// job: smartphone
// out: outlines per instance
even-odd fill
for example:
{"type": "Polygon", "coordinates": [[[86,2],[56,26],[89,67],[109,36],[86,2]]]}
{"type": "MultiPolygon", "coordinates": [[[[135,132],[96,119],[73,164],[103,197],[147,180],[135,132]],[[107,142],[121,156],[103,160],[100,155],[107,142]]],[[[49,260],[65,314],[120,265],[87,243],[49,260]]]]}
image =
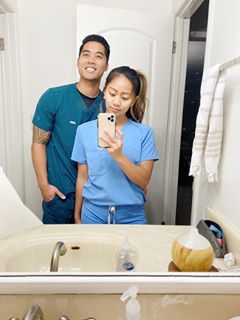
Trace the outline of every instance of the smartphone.
{"type": "Polygon", "coordinates": [[[114,114],[110,113],[99,113],[98,116],[98,146],[104,148],[110,147],[102,139],[103,135],[104,137],[105,132],[108,132],[109,135],[113,137],[115,137],[116,118],[116,117],[114,114]]]}

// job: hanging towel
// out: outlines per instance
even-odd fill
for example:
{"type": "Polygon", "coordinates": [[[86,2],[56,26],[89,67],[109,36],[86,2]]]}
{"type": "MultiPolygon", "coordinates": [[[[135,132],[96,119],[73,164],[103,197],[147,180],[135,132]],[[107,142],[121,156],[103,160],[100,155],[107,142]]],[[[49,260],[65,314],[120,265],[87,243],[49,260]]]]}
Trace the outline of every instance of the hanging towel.
{"type": "Polygon", "coordinates": [[[189,175],[195,176],[201,173],[203,162],[205,165],[205,169],[207,176],[209,182],[218,182],[218,167],[220,159],[222,138],[223,122],[223,96],[225,84],[225,74],[220,71],[220,65],[217,65],[204,72],[201,87],[201,96],[200,105],[197,117],[195,135],[193,143],[192,155],[190,167],[189,175]]]}

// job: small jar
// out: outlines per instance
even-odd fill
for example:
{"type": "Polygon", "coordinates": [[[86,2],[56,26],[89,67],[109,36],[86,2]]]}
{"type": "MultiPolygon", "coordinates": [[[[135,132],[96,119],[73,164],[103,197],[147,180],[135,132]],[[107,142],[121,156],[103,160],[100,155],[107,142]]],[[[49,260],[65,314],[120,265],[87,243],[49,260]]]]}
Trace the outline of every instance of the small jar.
{"type": "Polygon", "coordinates": [[[172,258],[173,262],[177,268],[181,271],[190,272],[200,272],[209,271],[212,265],[214,257],[214,252],[212,247],[210,243],[206,238],[199,234],[198,230],[196,228],[192,228],[190,231],[179,236],[173,241],[171,252],[172,254],[172,258]]]}

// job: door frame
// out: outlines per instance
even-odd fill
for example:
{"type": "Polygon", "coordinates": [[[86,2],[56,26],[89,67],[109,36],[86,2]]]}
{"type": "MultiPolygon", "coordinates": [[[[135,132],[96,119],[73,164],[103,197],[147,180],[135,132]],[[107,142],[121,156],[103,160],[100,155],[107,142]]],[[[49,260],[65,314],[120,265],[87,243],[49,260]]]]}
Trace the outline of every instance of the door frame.
{"type": "Polygon", "coordinates": [[[6,174],[23,201],[24,199],[24,170],[23,159],[24,151],[23,142],[22,109],[21,97],[20,74],[20,69],[18,45],[17,20],[17,12],[16,3],[11,0],[0,0],[0,7],[1,17],[3,24],[3,34],[5,46],[4,53],[2,56],[2,79],[4,79],[3,84],[3,94],[4,98],[3,103],[3,120],[5,124],[5,147],[6,169],[6,174]]]}
{"type": "MultiPolygon", "coordinates": [[[[3,54],[2,50],[0,49],[0,165],[4,168],[2,169],[6,171],[6,160],[5,141],[5,124],[4,117],[2,116],[4,113],[4,102],[3,87],[3,83],[4,77],[3,79],[4,71],[4,66],[2,60],[4,59],[2,58],[3,54]]],[[[3,38],[3,30],[2,11],[0,7],[0,38],[3,38]]]]}
{"type": "Polygon", "coordinates": [[[174,32],[173,40],[176,45],[176,50],[172,57],[172,62],[171,81],[168,116],[168,121],[165,156],[164,192],[163,197],[163,219],[166,224],[175,225],[176,215],[178,180],[179,162],[182,124],[182,119],[184,99],[184,94],[186,78],[187,60],[188,40],[190,25],[190,18],[196,10],[197,10],[204,0],[186,0],[175,15],[174,32]]]}

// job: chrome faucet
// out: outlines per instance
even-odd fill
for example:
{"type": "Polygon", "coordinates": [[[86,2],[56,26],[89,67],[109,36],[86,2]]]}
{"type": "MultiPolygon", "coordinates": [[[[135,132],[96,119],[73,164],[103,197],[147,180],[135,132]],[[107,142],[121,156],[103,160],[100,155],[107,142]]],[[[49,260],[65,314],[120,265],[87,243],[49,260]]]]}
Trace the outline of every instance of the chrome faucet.
{"type": "MultiPolygon", "coordinates": [[[[39,305],[33,304],[27,312],[24,317],[23,320],[44,320],[43,314],[41,309],[39,305]]],[[[59,317],[58,320],[69,320],[71,319],[66,316],[67,315],[63,315],[59,317]]],[[[97,319],[93,317],[89,317],[84,319],[82,320],[95,320],[97,319]]],[[[13,317],[8,320],[19,320],[18,318],[14,317],[13,317]]]]}
{"type": "Polygon", "coordinates": [[[42,310],[39,305],[35,304],[33,304],[29,309],[25,315],[23,319],[24,320],[44,320],[44,318],[42,310]]]}
{"type": "Polygon", "coordinates": [[[58,271],[59,260],[59,256],[63,256],[67,251],[67,249],[64,243],[60,241],[58,242],[57,242],[53,250],[52,256],[51,259],[50,272],[53,272],[58,271]]]}
{"type": "MultiPolygon", "coordinates": [[[[61,316],[59,316],[61,317],[57,319],[59,320],[70,320],[67,316],[63,315],[61,316]]],[[[90,317],[86,318],[82,320],[96,320],[96,318],[90,317]]]]}

